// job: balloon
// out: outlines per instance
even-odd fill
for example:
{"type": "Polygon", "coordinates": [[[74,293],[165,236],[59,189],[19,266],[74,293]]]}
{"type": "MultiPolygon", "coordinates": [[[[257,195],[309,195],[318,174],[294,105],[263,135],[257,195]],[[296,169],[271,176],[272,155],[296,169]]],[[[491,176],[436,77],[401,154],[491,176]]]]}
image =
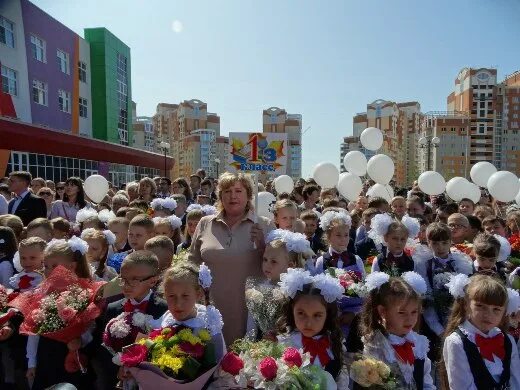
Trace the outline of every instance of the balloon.
{"type": "Polygon", "coordinates": [[[446,183],[444,178],[440,173],[433,171],[426,171],[421,174],[418,179],[418,184],[420,189],[425,193],[429,195],[438,195],[444,192],[446,187],[446,183]]]}
{"type": "Polygon", "coordinates": [[[341,173],[338,183],[337,188],[340,194],[349,200],[354,201],[359,195],[362,189],[362,182],[358,175],[349,172],[341,173]]]}
{"type": "Polygon", "coordinates": [[[315,166],[312,176],[319,186],[326,189],[330,188],[334,188],[337,184],[339,179],[339,171],[337,167],[333,163],[329,162],[321,162],[315,166]]]}
{"type": "Polygon", "coordinates": [[[293,179],[290,176],[286,175],[281,175],[274,180],[274,186],[278,194],[283,193],[289,193],[289,194],[293,191],[294,185],[293,179]]]}
{"type": "Polygon", "coordinates": [[[367,164],[367,158],[362,152],[358,151],[349,151],[345,156],[343,162],[344,162],[344,166],[347,171],[352,173],[358,176],[363,176],[366,174],[367,164]]]}
{"type": "Polygon", "coordinates": [[[391,186],[389,185],[384,185],[377,183],[370,187],[367,192],[367,196],[370,198],[379,197],[386,199],[389,203],[391,201],[394,196],[394,192],[391,186]]]}
{"type": "Polygon", "coordinates": [[[516,195],[515,200],[518,205],[520,205],[520,190],[519,193],[516,195]]]}
{"type": "Polygon", "coordinates": [[[383,134],[378,128],[372,127],[367,128],[361,133],[360,138],[361,144],[367,149],[373,151],[380,149],[383,143],[383,134]]]}
{"type": "Polygon", "coordinates": [[[475,164],[471,169],[470,174],[472,181],[476,184],[481,187],[486,187],[487,189],[487,184],[489,179],[493,174],[497,172],[497,168],[489,162],[485,161],[482,161],[475,164]]]}
{"type": "Polygon", "coordinates": [[[107,179],[100,175],[92,175],[87,178],[84,183],[84,190],[87,196],[95,203],[100,203],[106,196],[109,189],[109,185],[107,179]]]}
{"type": "Polygon", "coordinates": [[[520,190],[520,183],[517,176],[511,172],[507,171],[499,171],[493,174],[492,174],[487,183],[488,189],[490,193],[493,197],[499,201],[504,202],[509,202],[514,200],[520,190]]]}
{"type": "Polygon", "coordinates": [[[456,202],[457,202],[466,197],[469,190],[469,184],[470,184],[468,180],[462,177],[454,177],[447,182],[446,187],[446,191],[449,197],[456,202]]]}
{"type": "Polygon", "coordinates": [[[259,192],[257,196],[258,206],[257,215],[273,219],[274,217],[270,209],[272,205],[276,202],[276,198],[272,193],[263,191],[265,192],[259,192]]]}
{"type": "Polygon", "coordinates": [[[377,183],[385,185],[389,183],[392,178],[394,174],[394,163],[391,158],[384,154],[377,154],[368,160],[367,169],[368,175],[377,183]]]}
{"type": "Polygon", "coordinates": [[[478,203],[480,199],[481,195],[480,187],[473,183],[468,183],[468,186],[465,198],[471,199],[474,203],[478,203]]]}

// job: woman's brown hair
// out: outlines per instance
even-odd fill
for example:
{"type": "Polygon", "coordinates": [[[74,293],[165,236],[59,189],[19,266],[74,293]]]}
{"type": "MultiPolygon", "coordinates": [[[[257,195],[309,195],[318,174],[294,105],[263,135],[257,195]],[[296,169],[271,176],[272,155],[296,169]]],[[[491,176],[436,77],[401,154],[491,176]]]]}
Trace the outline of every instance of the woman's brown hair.
{"type": "Polygon", "coordinates": [[[105,235],[102,231],[96,230],[91,228],[86,230],[82,232],[81,238],[84,240],[98,240],[102,245],[104,250],[104,254],[99,260],[98,258],[99,263],[94,273],[101,278],[103,277],[103,274],[106,268],[106,263],[108,255],[109,244],[105,235]]]}

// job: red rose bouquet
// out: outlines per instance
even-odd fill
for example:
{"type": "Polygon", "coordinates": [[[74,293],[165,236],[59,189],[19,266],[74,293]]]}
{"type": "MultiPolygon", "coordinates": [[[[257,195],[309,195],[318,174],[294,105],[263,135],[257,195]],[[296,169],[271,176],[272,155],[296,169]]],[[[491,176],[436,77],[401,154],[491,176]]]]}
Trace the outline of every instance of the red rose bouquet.
{"type": "Polygon", "coordinates": [[[148,337],[141,339],[132,345],[123,349],[120,358],[121,364],[127,367],[141,388],[151,388],[155,390],[181,387],[185,389],[201,389],[217,368],[216,356],[210,333],[204,329],[195,330],[182,326],[171,326],[152,331],[148,337]]]}
{"type": "Polygon", "coordinates": [[[311,364],[309,354],[295,348],[264,340],[257,342],[252,342],[245,339],[235,341],[232,347],[232,351],[228,352],[221,361],[215,384],[220,388],[249,388],[273,390],[278,389],[328,389],[330,383],[334,381],[330,375],[320,367],[311,364]]]}
{"type": "MultiPolygon", "coordinates": [[[[101,311],[95,301],[98,289],[102,286],[104,282],[94,282],[89,279],[78,278],[73,272],[62,266],[58,266],[52,272],[50,276],[41,283],[39,287],[34,290],[22,293],[9,304],[23,313],[24,319],[20,327],[20,333],[27,335],[38,335],[61,342],[66,343],[78,338],[87,330],[94,319],[99,316],[101,311]]],[[[78,353],[70,352],[65,361],[65,367],[68,372],[74,372],[81,369],[85,358],[78,353]]]]}
{"type": "Polygon", "coordinates": [[[16,313],[16,309],[8,307],[9,302],[13,297],[13,293],[2,285],[0,285],[0,327],[7,323],[8,320],[13,317],[16,313]]]}

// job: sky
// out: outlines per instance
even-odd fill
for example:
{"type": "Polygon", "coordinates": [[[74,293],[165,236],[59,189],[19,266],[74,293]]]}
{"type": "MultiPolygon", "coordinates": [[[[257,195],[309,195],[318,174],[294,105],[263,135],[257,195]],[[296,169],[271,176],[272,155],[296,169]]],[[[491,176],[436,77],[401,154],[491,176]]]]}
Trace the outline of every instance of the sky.
{"type": "Polygon", "coordinates": [[[184,100],[198,99],[208,103],[208,110],[221,116],[221,133],[262,131],[262,110],[273,106],[283,108],[289,113],[302,114],[305,133],[303,137],[303,176],[308,178],[317,162],[331,161],[339,166],[340,146],[343,137],[352,134],[352,116],[366,110],[366,105],[378,99],[400,102],[419,101],[423,112],[446,109],[446,97],[452,92],[456,75],[464,67],[497,67],[499,80],[520,68],[520,50],[518,44],[520,36],[520,0],[435,0],[423,1],[401,0],[325,0],[219,0],[176,1],[140,0],[32,0],[36,5],[80,35],[85,27],[106,27],[131,48],[132,98],[137,104],[137,115],[153,116],[158,102],[178,103],[184,100]]]}

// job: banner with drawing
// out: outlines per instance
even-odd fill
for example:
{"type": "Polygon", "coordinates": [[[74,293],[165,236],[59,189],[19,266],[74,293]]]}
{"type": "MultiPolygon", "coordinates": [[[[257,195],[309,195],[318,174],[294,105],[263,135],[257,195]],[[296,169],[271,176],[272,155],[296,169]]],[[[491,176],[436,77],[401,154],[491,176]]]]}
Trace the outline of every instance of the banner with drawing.
{"type": "Polygon", "coordinates": [[[271,176],[276,176],[287,173],[287,134],[273,133],[229,133],[229,154],[228,163],[230,171],[238,171],[256,173],[264,172],[271,176]]]}

